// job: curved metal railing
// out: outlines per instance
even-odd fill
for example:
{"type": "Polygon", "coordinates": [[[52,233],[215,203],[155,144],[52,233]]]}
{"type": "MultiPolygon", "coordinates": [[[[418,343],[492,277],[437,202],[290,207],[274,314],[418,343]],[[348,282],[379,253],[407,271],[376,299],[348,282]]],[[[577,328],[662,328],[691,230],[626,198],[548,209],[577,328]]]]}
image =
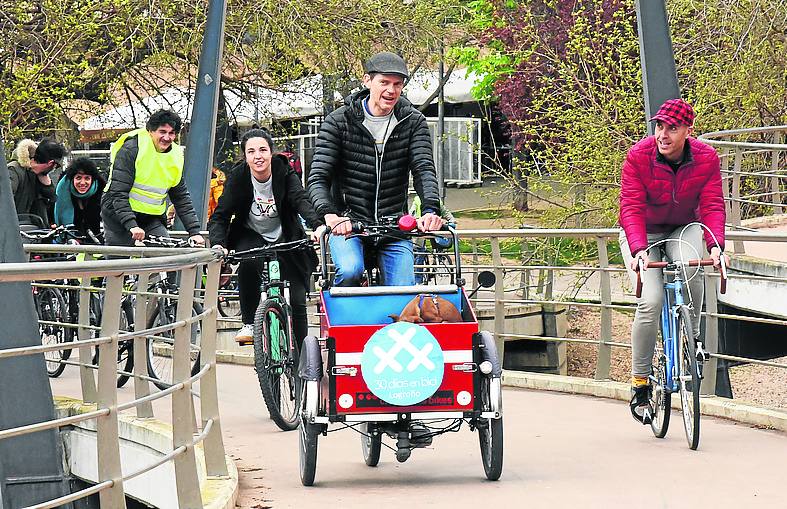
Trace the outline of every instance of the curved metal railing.
{"type": "MultiPolygon", "coordinates": [[[[698,138],[717,148],[720,153],[728,216],[731,225],[737,229],[742,229],[742,221],[767,214],[781,214],[785,212],[785,203],[787,195],[787,126],[771,126],[766,127],[720,131],[703,134],[698,138]]],[[[741,242],[735,241],[734,248],[737,253],[742,253],[743,247],[741,242]]]]}
{"type": "MultiPolygon", "coordinates": [[[[633,311],[636,307],[632,297],[629,302],[613,302],[612,275],[625,273],[625,268],[611,266],[608,242],[617,242],[620,229],[523,229],[519,230],[459,230],[460,238],[470,243],[470,252],[463,255],[470,257],[472,262],[463,261],[463,267],[469,271],[493,270],[497,277],[493,298],[481,298],[476,301],[490,303],[494,306],[494,332],[499,351],[503,351],[503,341],[510,339],[523,339],[554,342],[597,344],[597,356],[595,378],[601,380],[610,378],[611,348],[630,348],[630,344],[612,338],[612,312],[616,310],[633,311]],[[558,306],[571,306],[598,309],[600,313],[600,335],[596,338],[573,338],[556,335],[537,336],[510,333],[505,322],[506,304],[536,304],[548,308],[558,306]],[[595,242],[597,253],[596,260],[587,260],[585,265],[562,266],[546,263],[515,260],[523,255],[521,248],[507,254],[503,245],[504,240],[520,242],[541,241],[545,239],[574,239],[595,242]],[[585,298],[576,299],[576,290],[560,296],[555,288],[556,272],[568,272],[598,274],[598,281],[585,298]],[[489,249],[480,249],[481,241],[489,249]],[[539,281],[531,285],[533,276],[539,281]]],[[[762,323],[787,326],[787,320],[741,316],[719,312],[717,290],[718,273],[705,271],[705,346],[711,357],[710,365],[706,369],[702,389],[704,394],[714,394],[716,384],[716,362],[720,359],[783,368],[787,368],[787,364],[722,354],[718,353],[718,332],[720,319],[762,323]]],[[[727,240],[736,242],[750,241],[787,243],[787,233],[727,232],[727,240]]],[[[730,286],[743,279],[783,284],[787,293],[787,278],[745,275],[732,273],[730,286]]],[[[475,273],[469,283],[475,287],[475,273]]],[[[589,279],[584,282],[583,287],[589,286],[589,279]]]]}
{"type": "Polygon", "coordinates": [[[69,279],[105,277],[105,285],[100,337],[89,340],[90,331],[96,328],[90,325],[90,291],[102,291],[84,284],[74,288],[79,294],[78,340],[62,344],[0,350],[0,359],[66,349],[79,349],[79,362],[61,361],[79,365],[83,402],[95,404],[96,410],[76,415],[0,431],[0,440],[16,436],[92,420],[96,421],[98,457],[98,482],[89,488],[32,507],[39,509],[55,507],[98,493],[102,507],[125,507],[124,482],[176,458],[174,465],[179,507],[202,507],[194,446],[203,443],[206,470],[208,477],[222,477],[228,474],[219,416],[215,362],[217,299],[221,254],[207,249],[126,248],[95,246],[58,246],[25,245],[26,251],[41,253],[82,253],[136,258],[92,261],[68,261],[0,264],[0,282],[69,279]],[[135,407],[137,417],[153,417],[152,401],[171,396],[174,416],[194,415],[193,386],[199,379],[200,431],[191,418],[172,418],[173,450],[150,464],[124,475],[121,469],[118,429],[118,412],[135,407]],[[179,272],[179,295],[165,297],[178,300],[175,322],[147,329],[137,324],[133,332],[119,331],[124,276],[135,275],[139,277],[135,311],[136,317],[146,317],[154,302],[150,297],[163,297],[146,291],[151,274],[164,271],[179,272]],[[172,352],[173,373],[172,386],[159,392],[151,392],[147,370],[147,338],[172,330],[174,337],[172,352]],[[133,341],[134,373],[124,373],[134,377],[134,401],[118,404],[116,387],[118,346],[124,340],[133,341]],[[201,321],[200,370],[191,376],[191,323],[201,321]],[[192,308],[195,292],[204,292],[204,311],[192,317],[192,308]],[[93,346],[99,349],[98,366],[93,365],[93,346]]]}

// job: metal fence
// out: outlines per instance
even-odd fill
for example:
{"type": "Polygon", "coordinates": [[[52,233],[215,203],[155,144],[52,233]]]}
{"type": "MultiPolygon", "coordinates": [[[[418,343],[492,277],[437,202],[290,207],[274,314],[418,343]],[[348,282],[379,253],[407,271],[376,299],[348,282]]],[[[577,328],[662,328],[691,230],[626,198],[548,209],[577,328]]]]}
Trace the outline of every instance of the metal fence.
{"type": "MultiPolygon", "coordinates": [[[[787,198],[787,125],[713,132],[700,135],[699,139],[715,147],[720,153],[727,208],[727,215],[732,226],[737,229],[742,229],[742,221],[748,219],[769,214],[783,214],[787,198]]],[[[743,253],[743,243],[735,240],[734,247],[735,253],[743,253]]]]}
{"type": "MultiPolygon", "coordinates": [[[[221,255],[211,250],[26,245],[26,250],[47,253],[85,253],[139,258],[128,260],[117,259],[81,262],[63,262],[7,263],[0,265],[0,282],[62,279],[87,281],[96,277],[105,277],[104,302],[99,338],[90,339],[90,292],[98,290],[86,285],[75,287],[79,294],[78,341],[67,343],[67,348],[78,350],[79,366],[83,402],[95,404],[96,409],[87,413],[0,431],[0,440],[90,420],[97,421],[98,484],[33,508],[40,509],[55,507],[98,493],[102,507],[125,508],[124,482],[143,474],[166,462],[173,461],[179,507],[203,507],[194,446],[201,442],[204,450],[206,471],[209,477],[223,477],[228,475],[218,407],[215,352],[217,298],[221,255]],[[173,450],[151,464],[124,474],[121,469],[118,412],[134,408],[139,418],[154,417],[152,401],[171,396],[172,410],[173,450]],[[178,271],[181,292],[167,297],[177,300],[176,322],[147,329],[138,325],[133,332],[119,331],[121,303],[125,275],[137,275],[139,289],[147,289],[150,275],[162,271],[178,271]],[[174,332],[172,385],[164,390],[152,393],[147,373],[147,339],[168,331],[174,332]],[[117,362],[119,342],[133,341],[135,399],[118,405],[117,388],[117,362]],[[190,337],[191,323],[201,321],[200,370],[191,377],[190,337]],[[204,296],[204,313],[191,316],[195,293],[204,296]],[[195,417],[194,394],[199,397],[200,425],[196,427],[195,417]],[[93,347],[99,350],[98,366],[93,365],[93,347]],[[198,392],[193,386],[200,381],[198,392]]],[[[64,348],[63,344],[0,350],[0,358],[40,354],[64,348]]],[[[148,316],[157,296],[141,291],[135,300],[136,317],[148,316]]]]}
{"type": "MultiPolygon", "coordinates": [[[[492,298],[480,298],[475,301],[490,303],[494,306],[494,333],[499,351],[503,351],[504,341],[512,339],[593,344],[597,345],[596,380],[609,379],[612,348],[631,348],[629,343],[615,340],[612,336],[612,310],[632,311],[636,308],[632,297],[626,302],[617,299],[613,302],[612,279],[615,274],[625,274],[625,268],[610,264],[609,242],[617,243],[619,229],[525,229],[520,230],[464,230],[459,232],[460,238],[468,243],[462,264],[469,277],[468,282],[475,288],[475,275],[480,270],[493,270],[497,277],[492,298]],[[600,310],[600,328],[598,337],[582,338],[512,334],[507,329],[505,314],[507,304],[536,304],[545,306],[567,305],[600,310]],[[548,239],[561,240],[571,239],[594,243],[596,248],[595,260],[587,260],[570,266],[554,264],[537,256],[529,256],[523,244],[529,242],[544,242],[548,239]],[[597,274],[596,278],[584,279],[582,287],[588,291],[581,298],[577,298],[577,287],[561,294],[556,287],[557,274],[566,272],[580,274],[597,274]]],[[[716,386],[716,365],[718,359],[787,368],[786,364],[727,355],[718,353],[719,319],[734,320],[787,326],[787,320],[733,315],[719,312],[719,302],[717,293],[718,273],[705,271],[705,347],[711,357],[702,386],[703,394],[713,394],[716,386]]],[[[727,239],[736,242],[753,241],[787,243],[787,233],[728,232],[727,239]]],[[[744,280],[765,280],[771,283],[783,285],[785,294],[773,297],[782,300],[787,296],[787,278],[755,276],[731,272],[728,287],[744,280]]]]}

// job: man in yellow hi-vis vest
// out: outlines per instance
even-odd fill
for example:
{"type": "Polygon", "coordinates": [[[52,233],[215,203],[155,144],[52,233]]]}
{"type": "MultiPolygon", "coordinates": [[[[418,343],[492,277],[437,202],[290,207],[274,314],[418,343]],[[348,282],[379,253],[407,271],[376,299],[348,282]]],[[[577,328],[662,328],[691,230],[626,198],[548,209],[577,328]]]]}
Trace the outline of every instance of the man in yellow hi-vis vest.
{"type": "Polygon", "coordinates": [[[169,197],[193,244],[204,245],[205,241],[199,233],[200,225],[187,188],[183,180],[183,169],[184,159],[183,148],[174,141],[181,129],[182,121],[174,111],[160,110],[151,115],[144,129],[139,129],[123,134],[111,147],[110,159],[112,163],[109,178],[102,200],[102,217],[107,245],[133,246],[135,241],[141,241],[148,235],[168,236],[166,225],[166,198],[169,197]]]}

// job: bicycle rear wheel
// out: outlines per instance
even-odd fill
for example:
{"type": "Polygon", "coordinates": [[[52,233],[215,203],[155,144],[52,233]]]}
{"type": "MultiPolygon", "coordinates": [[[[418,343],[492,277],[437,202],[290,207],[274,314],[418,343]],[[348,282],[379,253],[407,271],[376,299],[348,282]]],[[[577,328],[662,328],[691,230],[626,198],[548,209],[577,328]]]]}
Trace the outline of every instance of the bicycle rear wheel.
{"type": "Polygon", "coordinates": [[[658,352],[656,362],[654,362],[654,374],[651,378],[651,391],[649,401],[649,405],[651,413],[651,421],[650,425],[654,435],[658,438],[664,438],[668,430],[671,412],[671,393],[667,387],[667,376],[666,358],[663,352],[658,352]]]}
{"type": "MultiPolygon", "coordinates": [[[[64,323],[68,322],[68,312],[65,301],[60,291],[56,288],[38,288],[34,296],[34,300],[39,322],[55,322],[64,323]]],[[[61,325],[39,323],[39,330],[41,337],[41,343],[46,346],[65,343],[70,340],[70,336],[66,333],[66,328],[61,325]]],[[[63,349],[44,353],[47,373],[49,377],[59,377],[67,366],[61,362],[64,358],[63,349]]]]}
{"type": "Polygon", "coordinates": [[[690,449],[696,450],[699,444],[700,428],[700,383],[695,341],[692,333],[691,320],[688,308],[682,307],[678,316],[678,326],[679,340],[677,346],[679,350],[679,376],[678,385],[681,398],[682,412],[687,441],[690,449]]]}
{"type": "Polygon", "coordinates": [[[271,418],[283,432],[297,429],[299,422],[300,394],[297,374],[298,352],[297,344],[292,341],[290,317],[284,307],[275,299],[268,299],[260,304],[255,315],[253,338],[255,357],[255,368],[263,397],[271,418]]]}
{"type": "MultiPolygon", "coordinates": [[[[147,339],[148,367],[148,375],[157,380],[153,382],[159,389],[165,389],[173,385],[173,364],[174,342],[174,330],[159,333],[156,338],[147,339]]],[[[174,301],[166,301],[161,301],[148,322],[147,329],[176,322],[176,306],[174,301]]],[[[190,341],[191,376],[195,375],[200,370],[200,356],[201,328],[200,321],[191,324],[190,341]]],[[[203,309],[199,303],[194,302],[192,310],[192,316],[202,313],[203,309]]]]}

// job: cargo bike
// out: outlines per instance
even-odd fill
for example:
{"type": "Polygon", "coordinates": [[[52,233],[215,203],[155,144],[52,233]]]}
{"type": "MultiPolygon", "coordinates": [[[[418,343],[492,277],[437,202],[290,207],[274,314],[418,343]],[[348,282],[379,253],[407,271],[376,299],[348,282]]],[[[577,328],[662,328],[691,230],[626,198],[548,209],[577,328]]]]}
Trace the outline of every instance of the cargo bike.
{"type": "MultiPolygon", "coordinates": [[[[299,451],[301,481],[304,486],[312,485],[315,478],[319,437],[326,436],[329,428],[350,428],[359,433],[364,462],[372,468],[378,464],[383,447],[393,450],[399,463],[406,461],[414,449],[430,446],[434,437],[459,430],[465,424],[478,433],[484,471],[487,479],[496,480],[501,476],[503,459],[503,438],[501,366],[493,337],[489,332],[481,331],[469,299],[479,288],[493,286],[496,278],[490,271],[478,274],[479,286],[467,294],[461,274],[459,248],[455,232],[451,229],[447,234],[453,237],[455,268],[451,283],[442,285],[331,287],[327,269],[326,236],[321,240],[322,274],[320,297],[320,336],[305,337],[300,358],[299,375],[302,394],[299,451]],[[454,305],[461,315],[461,321],[450,323],[424,323],[394,322],[389,315],[398,313],[413,300],[434,299],[439,297],[454,305]]],[[[392,226],[366,227],[362,234],[367,240],[387,236],[392,226]]],[[[408,236],[430,235],[411,231],[408,236]]]]}

